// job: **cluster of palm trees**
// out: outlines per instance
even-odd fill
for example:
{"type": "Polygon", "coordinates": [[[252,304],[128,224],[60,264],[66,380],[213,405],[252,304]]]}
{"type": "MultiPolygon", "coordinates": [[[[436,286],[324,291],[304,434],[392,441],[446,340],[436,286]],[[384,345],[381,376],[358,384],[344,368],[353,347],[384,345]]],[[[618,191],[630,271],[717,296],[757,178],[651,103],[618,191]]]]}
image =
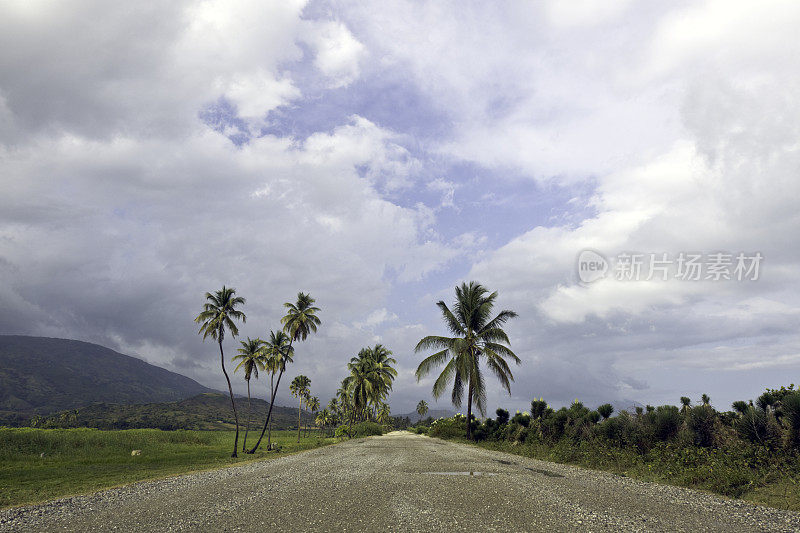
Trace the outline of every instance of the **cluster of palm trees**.
{"type": "Polygon", "coordinates": [[[392,356],[392,351],[379,343],[374,346],[363,348],[347,364],[349,375],[343,379],[335,397],[330,400],[327,407],[320,412],[317,418],[317,424],[324,427],[347,423],[350,429],[355,422],[373,420],[385,426],[391,419],[391,412],[387,400],[397,373],[395,367],[396,361],[392,356]]]}
{"type": "MultiPolygon", "coordinates": [[[[293,342],[306,340],[309,335],[316,332],[320,322],[317,313],[321,310],[314,306],[315,300],[308,294],[299,292],[295,303],[288,302],[283,305],[288,310],[281,319],[282,329],[270,331],[268,341],[259,338],[240,341],[241,346],[233,361],[240,361],[236,369],[243,369],[248,390],[248,419],[242,451],[251,454],[257,450],[265,434],[269,429],[268,440],[268,447],[271,442],[271,417],[275,399],[281,379],[286,369],[286,365],[293,362],[294,352],[293,342]],[[251,449],[247,450],[246,443],[250,419],[250,377],[258,377],[260,371],[266,371],[270,377],[268,394],[269,407],[264,426],[257,442],[251,449]]],[[[232,338],[238,336],[237,320],[246,323],[246,314],[239,308],[246,303],[245,298],[237,296],[234,288],[223,286],[221,290],[205,294],[206,301],[201,312],[194,320],[201,325],[199,333],[203,335],[203,340],[209,337],[218,342],[222,370],[227,383],[236,426],[236,432],[232,457],[237,457],[239,432],[239,421],[230,380],[226,370],[223,348],[223,341],[227,331],[232,338]]],[[[310,380],[303,375],[307,381],[306,391],[310,385],[310,380]]],[[[301,395],[301,408],[303,400],[307,398],[301,395]]]]}
{"type": "Polygon", "coordinates": [[[298,415],[298,433],[297,442],[300,442],[301,422],[301,416],[303,403],[305,400],[306,408],[315,413],[316,413],[320,405],[319,399],[315,396],[311,396],[310,386],[312,381],[306,375],[300,375],[295,377],[290,385],[290,390],[293,396],[299,398],[298,415]]]}
{"type": "MultiPolygon", "coordinates": [[[[455,288],[456,298],[452,311],[443,301],[436,302],[451,336],[426,336],[416,345],[415,351],[436,350],[419,364],[416,373],[418,381],[437,367],[445,365],[433,386],[433,396],[438,399],[452,383],[451,399],[454,406],[459,407],[466,391],[468,421],[472,416],[472,404],[485,413],[486,389],[482,367],[484,363],[509,393],[513,375],[506,358],[518,364],[520,360],[509,347],[509,338],[502,328],[509,319],[517,316],[514,311],[504,310],[492,317],[497,292],[490,292],[478,282],[469,282],[455,288]]],[[[248,411],[243,450],[254,454],[268,430],[268,445],[271,437],[271,416],[276,395],[287,364],[293,362],[294,352],[293,343],[306,340],[309,335],[316,332],[320,322],[315,301],[309,294],[299,292],[295,303],[285,302],[286,314],[281,320],[282,329],[270,331],[268,340],[246,338],[234,359],[239,362],[236,370],[243,369],[248,391],[248,411]],[[259,376],[259,372],[267,372],[269,376],[269,408],[263,429],[256,444],[248,450],[246,444],[250,421],[250,378],[259,376]]],[[[386,425],[391,419],[390,409],[386,401],[397,373],[392,352],[381,344],[364,348],[347,364],[349,375],[343,380],[335,398],[316,416],[316,424],[324,428],[347,422],[351,429],[353,422],[373,420],[386,425]]],[[[233,457],[237,457],[239,430],[239,421],[230,380],[225,367],[223,344],[226,333],[233,337],[238,336],[237,321],[246,322],[246,315],[239,308],[245,304],[245,298],[236,295],[236,289],[224,286],[220,290],[205,295],[206,301],[200,314],[195,318],[204,340],[209,337],[218,342],[222,370],[227,382],[236,425],[233,457]]],[[[310,379],[302,375],[295,378],[290,387],[292,394],[299,399],[298,414],[298,441],[300,437],[300,418],[303,404],[316,413],[320,401],[310,395],[310,379]]],[[[427,405],[423,400],[417,408],[421,416],[427,412],[427,405]]],[[[467,423],[467,435],[469,439],[471,425],[467,423]]]]}

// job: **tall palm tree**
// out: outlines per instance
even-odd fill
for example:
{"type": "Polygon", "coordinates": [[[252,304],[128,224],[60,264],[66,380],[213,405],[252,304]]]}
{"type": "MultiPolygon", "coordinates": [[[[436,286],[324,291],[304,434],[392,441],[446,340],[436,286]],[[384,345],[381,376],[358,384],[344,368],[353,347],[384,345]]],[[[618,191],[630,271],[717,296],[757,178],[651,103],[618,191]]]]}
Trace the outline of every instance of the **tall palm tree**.
{"type": "Polygon", "coordinates": [[[352,416],[353,412],[352,405],[352,396],[347,384],[347,379],[345,378],[341,383],[339,388],[337,390],[335,399],[336,399],[338,406],[338,413],[341,419],[341,423],[344,424],[346,420],[350,420],[350,424],[352,427],[352,416]]]}
{"type": "Polygon", "coordinates": [[[376,388],[377,384],[374,379],[373,370],[373,364],[370,358],[369,349],[363,348],[356,357],[353,357],[347,366],[351,373],[343,382],[345,388],[349,391],[352,404],[351,418],[358,416],[363,419],[371,400],[377,393],[376,388]]]}
{"type": "MultiPolygon", "coordinates": [[[[301,340],[305,341],[309,334],[316,332],[321,321],[315,314],[321,310],[314,306],[315,300],[308,294],[299,291],[296,303],[284,302],[284,307],[288,309],[287,314],[280,320],[283,325],[283,330],[287,335],[289,340],[288,347],[291,348],[294,341],[301,340]]],[[[282,369],[273,391],[271,401],[264,427],[257,443],[248,453],[254,453],[258,447],[268,426],[271,419],[271,414],[273,409],[274,401],[283,371],[282,369]]]]}
{"type": "Polygon", "coordinates": [[[320,309],[314,306],[315,300],[309,295],[305,293],[299,292],[297,296],[297,303],[286,302],[283,306],[288,309],[287,313],[281,320],[285,330],[289,335],[292,341],[301,340],[306,340],[308,335],[317,331],[320,321],[316,314],[320,309]]]}
{"type": "MultiPolygon", "coordinates": [[[[275,396],[287,363],[293,363],[294,348],[291,345],[291,340],[282,329],[277,332],[270,331],[269,339],[265,344],[262,350],[265,367],[270,374],[270,382],[268,399],[270,403],[270,406],[265,426],[268,430],[268,436],[267,449],[271,451],[271,427],[272,423],[270,415],[275,396]],[[278,379],[277,384],[273,384],[275,373],[278,373],[278,379]]],[[[258,447],[258,442],[257,444],[253,451],[258,447]]],[[[263,430],[261,436],[263,438],[263,430]]]]}
{"type": "Polygon", "coordinates": [[[445,364],[444,369],[433,384],[433,396],[439,398],[452,380],[453,386],[451,396],[452,404],[457,407],[461,405],[465,384],[467,389],[467,438],[471,438],[472,401],[481,412],[485,413],[485,384],[480,366],[483,359],[510,395],[510,383],[514,379],[506,357],[519,364],[520,360],[507,345],[511,342],[502,327],[509,319],[518,316],[514,311],[504,310],[490,319],[498,292],[491,292],[475,281],[455,288],[456,300],[452,311],[443,301],[437,302],[446,325],[453,337],[428,336],[419,341],[415,348],[415,353],[432,349],[438,350],[420,363],[416,371],[418,381],[437,367],[445,364]]]}
{"type": "Polygon", "coordinates": [[[231,403],[234,413],[236,428],[234,447],[232,457],[237,457],[239,423],[231,383],[225,367],[224,355],[222,346],[226,330],[235,338],[238,334],[238,329],[234,321],[239,320],[246,323],[246,315],[236,308],[246,303],[245,298],[235,296],[236,292],[234,288],[223,286],[221,290],[211,293],[207,292],[205,295],[206,301],[200,314],[195,318],[195,322],[201,324],[199,332],[203,334],[203,340],[210,337],[218,342],[220,353],[222,370],[227,382],[231,403]]]}
{"type": "Polygon", "coordinates": [[[290,385],[290,390],[292,395],[299,398],[298,417],[298,429],[297,442],[300,442],[301,420],[302,404],[304,399],[308,399],[310,391],[311,379],[304,375],[299,375],[293,379],[290,385]]]}
{"type": "Polygon", "coordinates": [[[428,404],[423,400],[422,400],[417,404],[416,410],[417,414],[421,417],[419,418],[422,419],[428,411],[428,404]]]}
{"type": "Polygon", "coordinates": [[[374,406],[384,399],[392,389],[393,380],[397,375],[397,371],[391,366],[397,363],[395,359],[391,357],[392,352],[381,344],[376,344],[373,348],[369,350],[370,357],[373,363],[373,378],[376,382],[375,389],[376,393],[372,400],[374,406]]]}
{"type": "Polygon", "coordinates": [[[320,402],[318,397],[313,396],[307,398],[306,403],[307,407],[314,415],[316,418],[316,414],[320,406],[320,402]]]}
{"type": "Polygon", "coordinates": [[[245,373],[244,377],[247,383],[248,401],[248,405],[247,420],[242,451],[246,452],[246,444],[251,416],[251,404],[250,381],[251,377],[258,379],[259,374],[259,370],[264,370],[263,355],[262,351],[263,343],[262,339],[252,339],[248,337],[246,341],[240,341],[241,346],[238,350],[238,354],[232,359],[235,361],[240,360],[234,371],[235,372],[242,368],[245,373]]]}

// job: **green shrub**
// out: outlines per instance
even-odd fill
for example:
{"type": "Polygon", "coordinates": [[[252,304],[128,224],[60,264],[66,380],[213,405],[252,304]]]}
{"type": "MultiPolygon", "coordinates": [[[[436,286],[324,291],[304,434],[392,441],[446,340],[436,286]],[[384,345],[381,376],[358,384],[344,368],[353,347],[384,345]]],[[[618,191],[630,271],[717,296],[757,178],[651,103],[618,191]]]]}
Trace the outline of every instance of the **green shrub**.
{"type": "Polygon", "coordinates": [[[510,421],[510,423],[520,425],[524,427],[529,427],[531,417],[528,414],[524,413],[517,412],[514,417],[510,421]]]}
{"type": "Polygon", "coordinates": [[[451,418],[441,418],[434,421],[427,432],[429,436],[446,439],[453,438],[466,438],[466,417],[462,415],[456,415],[451,418]]]}
{"type": "Polygon", "coordinates": [[[507,423],[509,420],[509,413],[507,410],[500,408],[499,407],[496,411],[498,425],[502,425],[507,423]]]}
{"type": "Polygon", "coordinates": [[[776,439],[779,430],[773,416],[758,407],[748,406],[748,407],[734,426],[739,436],[744,440],[754,444],[772,445],[776,439]]]}
{"type": "Polygon", "coordinates": [[[607,403],[601,405],[597,408],[597,412],[602,416],[604,420],[609,418],[614,412],[614,408],[611,404],[607,403]]]}
{"type": "Polygon", "coordinates": [[[653,414],[654,435],[657,440],[662,441],[666,441],[675,437],[680,429],[683,422],[683,418],[680,413],[678,407],[669,405],[658,406],[653,414]]]}
{"type": "Polygon", "coordinates": [[[693,443],[702,447],[710,447],[714,445],[717,435],[717,426],[718,422],[716,413],[712,407],[708,405],[702,405],[689,409],[687,416],[687,428],[691,436],[693,443]]]}
{"type": "Polygon", "coordinates": [[[784,396],[781,402],[782,404],[783,419],[787,426],[787,445],[794,447],[800,447],[800,392],[794,392],[784,396]]]}
{"type": "Polygon", "coordinates": [[[540,419],[545,417],[548,410],[552,411],[547,404],[542,398],[538,400],[533,400],[531,403],[531,413],[530,415],[532,419],[540,419]]]}
{"type": "Polygon", "coordinates": [[[351,438],[368,437],[366,436],[383,435],[383,429],[381,425],[375,422],[365,421],[353,425],[350,434],[351,438]]]}

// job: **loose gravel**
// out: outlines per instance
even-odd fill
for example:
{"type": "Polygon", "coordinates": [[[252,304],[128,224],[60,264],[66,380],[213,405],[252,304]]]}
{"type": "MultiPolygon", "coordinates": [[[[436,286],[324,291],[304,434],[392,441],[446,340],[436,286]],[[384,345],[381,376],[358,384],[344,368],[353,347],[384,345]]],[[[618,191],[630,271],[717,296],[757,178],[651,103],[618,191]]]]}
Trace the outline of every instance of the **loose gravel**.
{"type": "Polygon", "coordinates": [[[591,471],[438,440],[399,431],[381,437],[354,440],[277,459],[131,485],[87,495],[0,511],[0,531],[114,531],[118,532],[235,531],[651,531],[677,532],[684,531],[800,531],[800,514],[758,506],[687,489],[638,481],[603,472],[591,471]]]}

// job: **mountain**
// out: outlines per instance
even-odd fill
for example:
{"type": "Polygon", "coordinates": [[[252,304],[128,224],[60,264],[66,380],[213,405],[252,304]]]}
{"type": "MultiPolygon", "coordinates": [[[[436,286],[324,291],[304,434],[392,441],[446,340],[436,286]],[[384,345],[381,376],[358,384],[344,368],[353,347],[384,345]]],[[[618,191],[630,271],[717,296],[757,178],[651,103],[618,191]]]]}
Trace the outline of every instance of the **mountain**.
{"type": "Polygon", "coordinates": [[[178,401],[208,392],[216,392],[189,378],[95,344],[73,340],[38,337],[0,335],[0,419],[28,418],[34,414],[46,414],[58,411],[83,407],[96,403],[135,404],[178,401]]]}
{"type": "MultiPolygon", "coordinates": [[[[208,430],[234,429],[234,418],[228,395],[219,393],[205,393],[193,397],[175,402],[121,405],[101,403],[79,408],[76,413],[69,411],[54,414],[39,421],[36,426],[47,427],[91,427],[101,429],[123,429],[152,428],[168,430],[181,429],[208,430]]],[[[298,416],[298,408],[275,406],[272,413],[273,429],[297,428],[298,416]]],[[[270,403],[261,399],[253,398],[250,430],[260,432],[270,403]]],[[[247,418],[248,403],[246,398],[236,397],[240,426],[243,431],[247,418]]],[[[302,411],[302,425],[313,425],[314,417],[310,412],[302,411]]]]}
{"type": "Polygon", "coordinates": [[[430,417],[434,419],[441,418],[448,418],[453,416],[457,413],[454,411],[446,409],[429,409],[429,410],[424,417],[420,417],[420,415],[415,411],[409,413],[398,415],[392,415],[398,418],[404,418],[408,417],[412,423],[415,423],[421,419],[426,419],[430,417]]]}

